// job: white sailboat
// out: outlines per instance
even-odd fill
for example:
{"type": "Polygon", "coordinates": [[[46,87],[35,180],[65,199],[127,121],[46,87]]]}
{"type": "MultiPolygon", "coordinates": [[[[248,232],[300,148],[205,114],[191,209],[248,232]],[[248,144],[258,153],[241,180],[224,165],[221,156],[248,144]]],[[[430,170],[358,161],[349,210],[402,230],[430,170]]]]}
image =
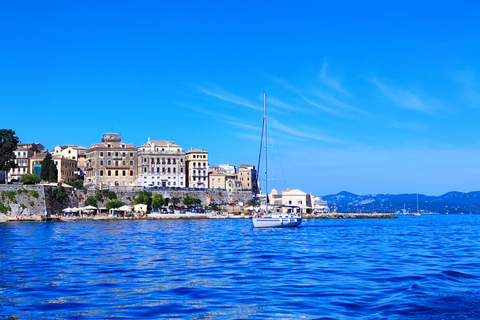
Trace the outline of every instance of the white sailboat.
{"type": "Polygon", "coordinates": [[[267,95],[264,92],[264,114],[263,121],[262,140],[261,144],[265,143],[264,144],[265,162],[265,209],[267,216],[260,216],[252,218],[253,224],[255,228],[295,227],[299,226],[302,222],[302,218],[301,213],[299,215],[288,213],[269,213],[268,204],[267,169],[267,122],[266,103],[266,99],[267,95]]]}
{"type": "Polygon", "coordinates": [[[413,215],[418,216],[422,215],[421,214],[419,210],[419,205],[418,196],[418,192],[417,195],[417,211],[413,213],[413,215]]]}

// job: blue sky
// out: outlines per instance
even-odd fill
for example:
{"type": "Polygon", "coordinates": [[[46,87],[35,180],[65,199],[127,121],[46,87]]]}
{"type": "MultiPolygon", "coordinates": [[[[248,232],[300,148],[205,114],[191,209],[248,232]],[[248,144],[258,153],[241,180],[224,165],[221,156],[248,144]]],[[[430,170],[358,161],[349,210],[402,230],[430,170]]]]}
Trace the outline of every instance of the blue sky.
{"type": "Polygon", "coordinates": [[[424,1],[237,1],[2,1],[0,9],[0,127],[14,129],[22,142],[40,142],[50,149],[58,145],[73,144],[89,147],[107,132],[119,132],[125,142],[140,145],[150,139],[174,141],[186,150],[194,147],[209,151],[210,165],[257,163],[263,108],[263,92],[267,91],[270,129],[271,186],[278,189],[295,188],[317,195],[327,195],[345,190],[359,194],[380,193],[420,193],[436,196],[453,190],[466,192],[480,190],[480,61],[480,2],[424,1]]]}

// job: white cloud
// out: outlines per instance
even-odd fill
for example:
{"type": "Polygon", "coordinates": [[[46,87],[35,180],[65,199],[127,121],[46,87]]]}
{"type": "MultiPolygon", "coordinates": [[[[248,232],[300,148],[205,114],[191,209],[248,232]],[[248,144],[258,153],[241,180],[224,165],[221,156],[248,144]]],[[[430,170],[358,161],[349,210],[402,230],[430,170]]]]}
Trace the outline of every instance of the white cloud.
{"type": "Polygon", "coordinates": [[[263,108],[259,105],[250,102],[242,98],[229,93],[223,92],[215,92],[208,90],[204,88],[200,88],[201,91],[206,94],[213,97],[220,99],[220,100],[228,102],[248,108],[255,110],[262,110],[263,108]]]}
{"type": "Polygon", "coordinates": [[[432,101],[432,99],[427,97],[421,97],[417,94],[414,94],[409,91],[389,86],[375,78],[371,82],[391,101],[398,106],[405,109],[413,110],[426,113],[432,113],[433,109],[433,106],[437,104],[436,102],[432,101]]]}
{"type": "Polygon", "coordinates": [[[331,77],[327,74],[328,65],[329,64],[325,62],[322,67],[320,71],[319,77],[322,83],[327,86],[335,90],[336,91],[345,95],[349,95],[349,93],[343,87],[338,80],[331,77]]]}
{"type": "Polygon", "coordinates": [[[305,138],[333,144],[341,144],[345,143],[345,141],[320,135],[316,133],[310,128],[303,126],[302,125],[301,130],[290,127],[285,125],[274,119],[270,119],[269,122],[278,130],[293,136],[301,138],[305,138]]]}

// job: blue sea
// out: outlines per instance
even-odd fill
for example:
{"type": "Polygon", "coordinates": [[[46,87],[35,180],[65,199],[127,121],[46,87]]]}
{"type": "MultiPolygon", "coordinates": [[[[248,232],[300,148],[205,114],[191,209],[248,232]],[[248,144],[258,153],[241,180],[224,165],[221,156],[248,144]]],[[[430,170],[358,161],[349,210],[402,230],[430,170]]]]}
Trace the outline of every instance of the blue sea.
{"type": "Polygon", "coordinates": [[[250,220],[203,220],[39,222],[0,223],[0,319],[480,319],[480,215],[452,215],[400,216],[396,219],[305,220],[299,228],[271,229],[254,229],[250,220]]]}

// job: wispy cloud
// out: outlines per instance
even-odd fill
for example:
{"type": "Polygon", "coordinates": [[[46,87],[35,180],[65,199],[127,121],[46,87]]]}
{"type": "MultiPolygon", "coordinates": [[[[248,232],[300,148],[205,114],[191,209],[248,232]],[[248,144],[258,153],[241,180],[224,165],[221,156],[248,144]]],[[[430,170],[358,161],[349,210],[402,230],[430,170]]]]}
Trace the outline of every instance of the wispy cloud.
{"type": "Polygon", "coordinates": [[[270,124],[276,128],[276,129],[289,135],[297,137],[302,138],[310,139],[323,142],[335,144],[342,144],[346,143],[345,141],[320,135],[316,133],[310,128],[303,126],[301,130],[290,127],[285,125],[281,123],[275,119],[270,119],[270,124]]]}
{"type": "Polygon", "coordinates": [[[225,124],[238,127],[247,130],[258,132],[261,127],[261,123],[259,120],[259,125],[257,126],[245,122],[241,118],[233,117],[223,113],[213,112],[209,110],[205,109],[198,108],[190,106],[183,106],[190,109],[198,113],[206,115],[215,120],[225,124]]]}
{"type": "Polygon", "coordinates": [[[269,106],[270,104],[276,107],[287,111],[292,111],[301,112],[305,111],[303,109],[284,102],[279,100],[275,98],[270,97],[269,96],[268,101],[269,106]]]}
{"type": "Polygon", "coordinates": [[[426,113],[432,113],[433,109],[433,105],[437,104],[431,100],[433,99],[423,96],[421,98],[419,94],[415,94],[409,91],[397,88],[387,85],[375,78],[371,82],[391,101],[398,106],[405,109],[413,110],[426,113]]]}
{"type": "Polygon", "coordinates": [[[301,99],[302,99],[309,104],[325,112],[336,116],[345,118],[345,114],[344,116],[342,113],[335,109],[330,107],[325,106],[325,105],[312,100],[313,99],[308,98],[304,95],[300,94],[301,99]]]}
{"type": "Polygon", "coordinates": [[[456,79],[460,86],[460,92],[461,98],[467,106],[476,107],[480,106],[480,82],[476,79],[475,75],[470,72],[463,72],[457,75],[456,79]]]}
{"type": "Polygon", "coordinates": [[[328,63],[325,62],[322,67],[320,71],[319,77],[322,83],[338,92],[339,92],[345,95],[349,95],[348,91],[342,86],[338,80],[330,76],[327,71],[328,67],[328,63]]]}
{"type": "Polygon", "coordinates": [[[200,88],[200,89],[203,93],[221,100],[241,106],[255,110],[262,110],[262,107],[247,100],[227,92],[217,91],[215,92],[204,88],[200,88]]]}

